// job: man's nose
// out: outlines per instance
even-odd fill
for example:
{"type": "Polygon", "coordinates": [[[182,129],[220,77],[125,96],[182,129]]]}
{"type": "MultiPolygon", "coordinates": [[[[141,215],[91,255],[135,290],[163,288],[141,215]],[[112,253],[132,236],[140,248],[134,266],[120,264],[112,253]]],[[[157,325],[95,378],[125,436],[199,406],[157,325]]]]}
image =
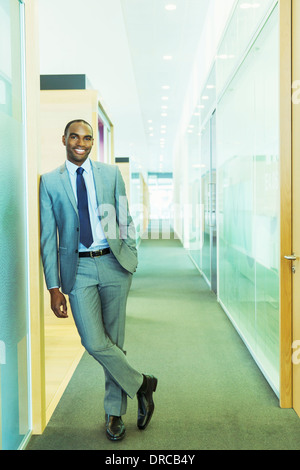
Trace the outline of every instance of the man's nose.
{"type": "Polygon", "coordinates": [[[83,137],[78,137],[77,145],[81,147],[85,147],[85,142],[83,137]]]}

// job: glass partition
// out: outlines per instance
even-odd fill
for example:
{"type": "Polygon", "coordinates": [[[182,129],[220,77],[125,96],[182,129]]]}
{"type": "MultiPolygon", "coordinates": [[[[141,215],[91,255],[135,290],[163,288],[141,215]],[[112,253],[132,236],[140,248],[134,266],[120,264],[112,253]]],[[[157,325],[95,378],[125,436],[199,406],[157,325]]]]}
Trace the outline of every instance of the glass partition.
{"type": "MultiPolygon", "coordinates": [[[[279,25],[278,7],[275,7],[264,25],[219,101],[217,107],[218,203],[219,257],[219,298],[275,391],[279,391],[279,231],[280,227],[279,184],[279,25]]],[[[236,14],[242,14],[239,1],[236,14]]],[[[221,70],[221,83],[223,83],[223,64],[221,70]]]]}
{"type": "Polygon", "coordinates": [[[29,343],[28,296],[28,278],[26,206],[26,171],[24,147],[23,86],[22,56],[23,32],[22,5],[16,0],[0,0],[0,147],[1,161],[0,184],[0,217],[1,221],[0,242],[1,249],[0,268],[0,294],[1,298],[0,321],[0,448],[7,450],[19,449],[30,428],[29,397],[29,371],[28,348],[29,343]]]}
{"type": "Polygon", "coordinates": [[[189,226],[190,230],[189,237],[189,248],[190,254],[194,262],[204,276],[208,284],[215,293],[217,292],[217,234],[216,211],[216,71],[215,66],[213,66],[202,92],[190,124],[187,131],[187,140],[189,160],[189,177],[191,190],[190,201],[190,219],[189,226]]]}
{"type": "Polygon", "coordinates": [[[185,146],[188,157],[189,209],[184,211],[186,223],[189,229],[188,246],[190,255],[239,332],[274,390],[279,393],[279,228],[279,21],[277,2],[273,0],[253,1],[237,0],[236,4],[213,63],[211,71],[201,92],[185,136],[185,146]]]}
{"type": "Polygon", "coordinates": [[[228,85],[240,62],[241,57],[246,53],[252,40],[261,24],[274,4],[274,0],[247,0],[247,2],[243,0],[238,0],[232,16],[223,39],[221,43],[217,54],[218,70],[218,93],[223,92],[228,85]]]}

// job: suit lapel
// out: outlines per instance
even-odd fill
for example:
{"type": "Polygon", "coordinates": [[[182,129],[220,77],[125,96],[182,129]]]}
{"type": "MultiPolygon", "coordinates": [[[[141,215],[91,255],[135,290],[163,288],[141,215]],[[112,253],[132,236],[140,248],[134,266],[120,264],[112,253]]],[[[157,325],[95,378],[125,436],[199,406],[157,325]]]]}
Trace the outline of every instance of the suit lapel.
{"type": "Polygon", "coordinates": [[[62,182],[65,190],[70,201],[76,213],[78,214],[78,211],[76,201],[71,184],[68,174],[68,172],[66,168],[66,164],[63,164],[60,169],[60,173],[62,182]]]}

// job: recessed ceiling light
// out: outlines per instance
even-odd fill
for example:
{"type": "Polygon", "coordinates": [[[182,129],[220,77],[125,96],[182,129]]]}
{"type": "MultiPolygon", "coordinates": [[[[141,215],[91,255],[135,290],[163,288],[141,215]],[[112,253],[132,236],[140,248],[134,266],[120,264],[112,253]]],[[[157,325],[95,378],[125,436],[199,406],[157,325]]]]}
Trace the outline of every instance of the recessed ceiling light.
{"type": "Polygon", "coordinates": [[[170,55],[164,55],[163,58],[164,60],[168,60],[168,61],[172,60],[173,57],[170,55]]]}
{"type": "Polygon", "coordinates": [[[168,106],[164,105],[163,106],[162,104],[161,109],[167,110],[168,108],[168,106]]]}
{"type": "Polygon", "coordinates": [[[167,113],[162,113],[161,116],[163,117],[167,117],[167,113]]]}
{"type": "Polygon", "coordinates": [[[240,5],[240,8],[243,9],[255,8],[259,8],[260,6],[260,4],[258,3],[250,4],[252,3],[244,3],[240,5]]]}
{"type": "Polygon", "coordinates": [[[162,100],[167,101],[169,98],[167,96],[163,96],[162,99],[162,100]]]}
{"type": "Polygon", "coordinates": [[[170,89],[170,86],[166,85],[165,85],[161,87],[163,88],[162,89],[166,90],[170,89]]]}
{"type": "Polygon", "coordinates": [[[177,8],[178,7],[174,4],[169,4],[165,6],[165,9],[168,11],[175,11],[177,8]]]}
{"type": "Polygon", "coordinates": [[[216,58],[224,60],[236,58],[235,57],[233,54],[220,54],[222,55],[217,55],[216,58]]]}

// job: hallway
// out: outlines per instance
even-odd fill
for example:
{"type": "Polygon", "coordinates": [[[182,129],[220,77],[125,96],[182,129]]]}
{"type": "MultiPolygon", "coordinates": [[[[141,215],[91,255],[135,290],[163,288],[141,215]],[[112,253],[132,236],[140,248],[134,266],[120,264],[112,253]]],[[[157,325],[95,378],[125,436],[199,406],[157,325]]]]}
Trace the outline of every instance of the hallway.
{"type": "Polygon", "coordinates": [[[275,450],[291,450],[299,448],[300,436],[300,422],[294,410],[280,410],[278,400],[261,373],[235,330],[178,240],[159,240],[143,240],[139,250],[139,267],[134,277],[127,310],[127,323],[125,347],[130,363],[143,372],[155,374],[159,379],[157,391],[154,395],[156,409],[151,423],[145,432],[139,431],[136,426],[137,399],[128,402],[128,410],[124,420],[127,431],[125,439],[119,443],[112,443],[105,437],[103,408],[104,376],[98,364],[85,353],[47,427],[42,436],[33,436],[26,450],[242,450],[246,449],[275,450]]]}

